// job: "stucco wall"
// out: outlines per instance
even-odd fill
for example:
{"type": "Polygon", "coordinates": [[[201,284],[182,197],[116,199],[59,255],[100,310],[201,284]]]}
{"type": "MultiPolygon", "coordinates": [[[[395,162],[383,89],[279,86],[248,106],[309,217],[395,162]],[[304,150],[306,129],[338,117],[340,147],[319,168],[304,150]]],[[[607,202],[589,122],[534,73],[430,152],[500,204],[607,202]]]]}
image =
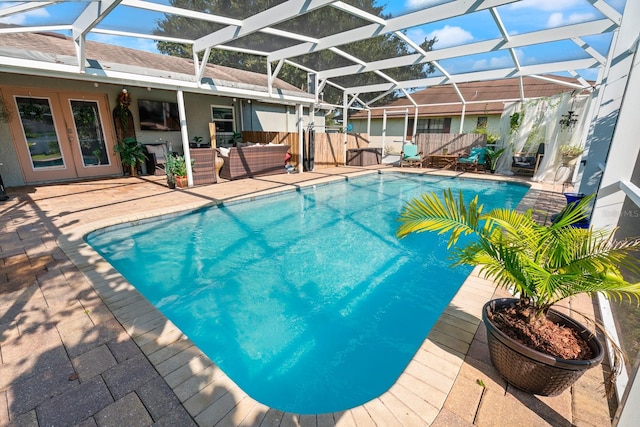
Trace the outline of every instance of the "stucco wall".
{"type": "MultiPolygon", "coordinates": [[[[387,129],[386,132],[385,145],[394,141],[403,139],[404,131],[404,117],[397,117],[389,118],[388,116],[386,124],[387,129]]],[[[371,140],[381,144],[382,128],[382,118],[372,118],[370,136],[371,140]]],[[[465,115],[464,125],[461,133],[471,133],[477,126],[478,115],[465,115]]],[[[499,133],[500,115],[481,115],[488,118],[486,127],[492,132],[499,133]]],[[[367,119],[354,119],[347,122],[353,124],[353,131],[359,133],[367,133],[367,119]]],[[[451,133],[460,133],[460,117],[451,117],[451,133]]],[[[409,133],[412,133],[412,129],[409,129],[409,133]]]]}
{"type": "MultiPolygon", "coordinates": [[[[271,104],[254,101],[250,104],[246,100],[203,94],[185,93],[184,98],[189,142],[196,136],[202,136],[204,144],[210,142],[209,127],[211,120],[211,105],[228,106],[235,108],[235,131],[243,130],[293,132],[297,132],[297,107],[271,104]],[[241,107],[244,115],[240,117],[241,107]]],[[[109,102],[109,112],[116,106],[123,86],[98,83],[29,76],[27,80],[22,75],[0,74],[1,85],[26,87],[59,91],[68,91],[107,94],[109,102]]],[[[131,98],[130,110],[134,120],[137,138],[141,143],[169,142],[173,151],[182,153],[182,136],[180,131],[159,131],[141,130],[137,103],[139,99],[173,102],[177,102],[177,93],[171,90],[149,89],[142,87],[126,86],[131,98]]],[[[9,126],[6,122],[0,119],[0,164],[0,172],[6,187],[19,186],[25,183],[15,150],[9,126]]],[[[309,122],[308,108],[304,108],[303,124],[306,128],[309,122]]],[[[316,116],[314,121],[318,125],[324,125],[324,116],[316,116]]],[[[113,126],[111,117],[103,118],[106,126],[113,126]]],[[[9,99],[8,104],[13,108],[13,100],[9,99]]]]}
{"type": "MultiPolygon", "coordinates": [[[[254,101],[250,103],[242,101],[244,130],[251,131],[298,132],[297,124],[298,115],[296,106],[269,104],[254,101]]],[[[309,123],[309,112],[306,106],[303,110],[303,125],[306,129],[309,123]]],[[[314,116],[315,126],[323,126],[325,121],[323,115],[318,115],[314,116]]]]}

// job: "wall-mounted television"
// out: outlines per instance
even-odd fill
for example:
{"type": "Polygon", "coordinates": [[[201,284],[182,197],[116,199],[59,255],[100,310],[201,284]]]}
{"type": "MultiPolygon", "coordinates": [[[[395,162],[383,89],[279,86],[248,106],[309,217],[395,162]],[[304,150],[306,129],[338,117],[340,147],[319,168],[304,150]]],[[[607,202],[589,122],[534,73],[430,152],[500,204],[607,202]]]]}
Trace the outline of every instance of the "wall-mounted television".
{"type": "Polygon", "coordinates": [[[138,100],[138,106],[141,130],[170,131],[180,131],[180,126],[178,108],[178,104],[171,102],[151,100],[138,100]]]}

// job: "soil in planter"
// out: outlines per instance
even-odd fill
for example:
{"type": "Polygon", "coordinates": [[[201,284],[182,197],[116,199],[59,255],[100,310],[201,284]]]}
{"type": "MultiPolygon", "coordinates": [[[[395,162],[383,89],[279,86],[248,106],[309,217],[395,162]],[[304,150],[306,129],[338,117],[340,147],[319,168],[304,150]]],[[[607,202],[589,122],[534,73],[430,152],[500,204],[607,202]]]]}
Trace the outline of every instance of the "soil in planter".
{"type": "Polygon", "coordinates": [[[586,341],[581,338],[573,329],[559,325],[542,316],[529,323],[527,319],[527,313],[511,305],[488,315],[490,319],[498,329],[513,339],[534,350],[566,360],[587,360],[592,358],[593,354],[586,341]]]}

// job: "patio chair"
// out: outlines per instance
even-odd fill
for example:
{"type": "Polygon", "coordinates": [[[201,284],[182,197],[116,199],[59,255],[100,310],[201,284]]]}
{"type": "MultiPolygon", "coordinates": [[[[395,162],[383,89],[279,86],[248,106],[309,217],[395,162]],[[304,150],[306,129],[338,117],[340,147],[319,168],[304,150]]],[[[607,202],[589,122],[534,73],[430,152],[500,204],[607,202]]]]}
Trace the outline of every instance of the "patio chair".
{"type": "Polygon", "coordinates": [[[146,156],[147,158],[146,162],[147,174],[154,175],[165,175],[166,154],[168,151],[168,143],[161,143],[159,144],[144,144],[144,148],[146,152],[146,156]]]}
{"type": "Polygon", "coordinates": [[[422,152],[418,152],[418,148],[417,145],[411,144],[405,144],[402,148],[400,159],[400,167],[402,167],[406,164],[412,166],[418,165],[421,169],[423,165],[424,159],[422,152]]]}
{"type": "Polygon", "coordinates": [[[485,147],[473,147],[467,156],[461,156],[456,159],[455,170],[462,169],[465,171],[472,169],[474,172],[478,172],[478,168],[486,169],[487,162],[488,158],[485,147]]]}
{"type": "Polygon", "coordinates": [[[535,175],[544,155],[545,147],[545,143],[540,143],[536,152],[534,153],[514,153],[512,160],[511,170],[515,173],[527,174],[530,173],[533,175],[535,175]]]}

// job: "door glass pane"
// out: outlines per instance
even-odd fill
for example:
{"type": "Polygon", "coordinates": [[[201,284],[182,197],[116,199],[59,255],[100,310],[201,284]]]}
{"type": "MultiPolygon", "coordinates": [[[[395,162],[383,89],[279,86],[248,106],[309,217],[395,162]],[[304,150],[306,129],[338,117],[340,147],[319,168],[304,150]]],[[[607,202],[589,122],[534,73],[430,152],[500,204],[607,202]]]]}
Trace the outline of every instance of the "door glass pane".
{"type": "Polygon", "coordinates": [[[65,166],[54,124],[51,108],[48,99],[44,98],[27,98],[17,97],[16,100],[21,121],[33,168],[38,169],[48,168],[51,169],[64,169],[65,166]]]}
{"type": "Polygon", "coordinates": [[[72,100],[71,106],[80,149],[82,156],[84,166],[109,165],[110,161],[103,134],[97,101],[80,101],[72,100]]]}

